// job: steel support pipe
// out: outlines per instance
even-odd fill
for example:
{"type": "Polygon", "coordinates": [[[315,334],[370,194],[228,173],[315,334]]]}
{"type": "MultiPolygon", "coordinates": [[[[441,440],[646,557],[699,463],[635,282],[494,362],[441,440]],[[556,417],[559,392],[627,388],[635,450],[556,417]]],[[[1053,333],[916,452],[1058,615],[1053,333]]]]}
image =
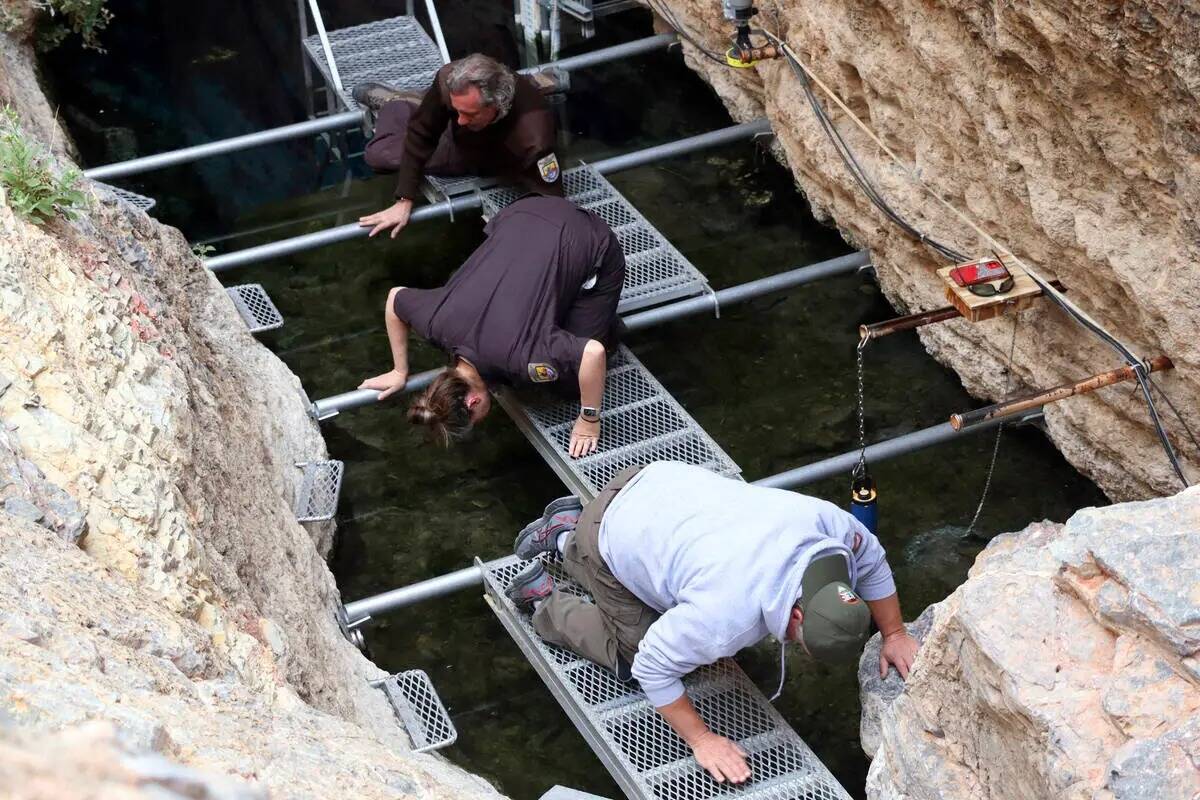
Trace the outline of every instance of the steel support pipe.
{"type": "MultiPolygon", "coordinates": [[[[90,179],[103,180],[118,178],[291,139],[360,126],[364,122],[363,111],[347,111],[316,119],[167,152],[87,169],[83,174],[90,179]]],[[[668,33],[648,37],[521,70],[524,75],[554,68],[569,70],[584,68],[664,48],[679,41],[676,34],[668,33]]]]}
{"type": "MultiPolygon", "coordinates": [[[[730,143],[771,131],[765,118],[748,123],[740,124],[627,154],[595,162],[591,165],[603,175],[730,143]]],[[[206,259],[205,266],[216,272],[366,236],[370,229],[355,222],[323,231],[291,238],[206,259]]],[[[410,218],[410,223],[447,216],[479,207],[481,201],[477,194],[469,194],[415,209],[410,218]]]]}
{"type": "MultiPolygon", "coordinates": [[[[943,443],[967,434],[991,429],[1005,422],[1005,419],[995,419],[957,431],[947,422],[871,445],[866,448],[866,458],[869,463],[877,463],[943,443]]],[[[858,449],[843,454],[756,481],[754,485],[772,488],[790,489],[839,475],[848,476],[858,462],[860,455],[858,449]]],[[[1024,424],[1040,418],[1042,413],[1040,408],[1006,420],[1012,425],[1024,424]]]]}
{"type": "MultiPolygon", "coordinates": [[[[479,568],[469,567],[451,573],[347,604],[344,608],[350,624],[361,623],[366,618],[455,592],[483,582],[479,568]]],[[[1003,423],[1014,425],[1029,423],[1042,417],[1041,409],[1035,409],[1005,420],[992,420],[958,431],[945,423],[872,445],[866,449],[869,462],[876,463],[927,448],[975,432],[991,429],[1003,423]]],[[[753,485],[773,488],[792,489],[827,478],[849,474],[858,461],[860,451],[854,450],[846,453],[757,481],[753,485]]]]}
{"type": "MultiPolygon", "coordinates": [[[[628,331],[639,331],[649,327],[693,315],[716,310],[770,294],[784,291],[825,278],[855,271],[870,266],[870,255],[865,251],[859,251],[848,255],[741,284],[704,295],[684,300],[626,316],[623,320],[628,331]]],[[[377,402],[379,390],[358,389],[315,401],[310,408],[311,416],[319,420],[327,419],[341,412],[377,402]]],[[[405,386],[404,392],[418,391],[425,388],[442,369],[421,372],[411,378],[405,386]]]]}
{"type": "Polygon", "coordinates": [[[307,121],[181,149],[88,169],[83,174],[90,179],[104,180],[132,175],[282,141],[362,125],[364,114],[360,111],[347,111],[307,121]]]}
{"type": "Polygon", "coordinates": [[[347,621],[352,625],[358,624],[368,617],[460,591],[482,582],[482,575],[478,567],[472,566],[457,571],[346,604],[344,608],[347,621]]]}

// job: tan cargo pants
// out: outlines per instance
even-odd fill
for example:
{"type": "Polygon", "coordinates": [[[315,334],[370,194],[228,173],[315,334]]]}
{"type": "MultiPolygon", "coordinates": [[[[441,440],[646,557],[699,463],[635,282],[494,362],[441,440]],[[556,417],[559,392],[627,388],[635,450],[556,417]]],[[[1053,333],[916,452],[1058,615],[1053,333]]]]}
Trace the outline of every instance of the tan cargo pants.
{"type": "Polygon", "coordinates": [[[583,510],[574,532],[567,541],[563,555],[565,571],[592,596],[594,603],[556,589],[548,600],[540,604],[533,617],[534,628],[543,639],[566,648],[625,677],[645,633],[659,615],[644,604],[618,581],[602,558],[598,548],[599,531],[604,512],[615,496],[642,467],[630,467],[617,474],[583,510]],[[624,669],[619,665],[618,656],[624,664],[624,669]]]}

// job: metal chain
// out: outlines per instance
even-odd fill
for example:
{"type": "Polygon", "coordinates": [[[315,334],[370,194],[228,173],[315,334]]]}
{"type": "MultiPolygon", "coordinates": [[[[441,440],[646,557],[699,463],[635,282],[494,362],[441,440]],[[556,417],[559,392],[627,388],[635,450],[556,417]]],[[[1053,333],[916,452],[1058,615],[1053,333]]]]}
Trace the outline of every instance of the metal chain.
{"type": "Polygon", "coordinates": [[[866,448],[865,429],[865,402],[864,379],[864,351],[870,339],[870,334],[862,336],[856,348],[857,386],[857,408],[858,436],[860,455],[858,463],[852,473],[852,480],[865,471],[867,466],[865,452],[866,448]]]}
{"type": "MultiPolygon", "coordinates": [[[[967,530],[963,536],[964,539],[971,536],[980,517],[989,493],[997,460],[1001,437],[1004,427],[1004,422],[998,426],[990,464],[987,473],[983,490],[976,510],[967,530]]],[[[1007,401],[1010,395],[1013,370],[1013,358],[1020,317],[1014,313],[1014,323],[1006,368],[1006,379],[1004,396],[1003,400],[1007,401]]]]}

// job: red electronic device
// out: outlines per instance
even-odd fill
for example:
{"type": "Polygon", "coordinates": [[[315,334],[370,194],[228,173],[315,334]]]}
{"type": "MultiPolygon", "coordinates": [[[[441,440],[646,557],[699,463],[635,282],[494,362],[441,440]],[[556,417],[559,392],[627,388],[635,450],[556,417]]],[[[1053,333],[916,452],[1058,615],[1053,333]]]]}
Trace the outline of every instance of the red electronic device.
{"type": "Polygon", "coordinates": [[[1009,272],[999,260],[989,259],[958,266],[950,271],[949,275],[958,286],[964,288],[979,284],[1005,280],[1011,277],[1009,272]]]}

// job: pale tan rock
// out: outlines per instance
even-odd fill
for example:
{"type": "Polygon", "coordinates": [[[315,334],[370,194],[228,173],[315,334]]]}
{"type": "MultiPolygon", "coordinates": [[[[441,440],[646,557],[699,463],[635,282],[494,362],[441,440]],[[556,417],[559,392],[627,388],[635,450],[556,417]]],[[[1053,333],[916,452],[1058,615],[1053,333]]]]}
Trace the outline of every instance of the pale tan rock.
{"type": "MultiPolygon", "coordinates": [[[[1093,3],[1086,0],[982,4],[965,0],[876,0],[848,3],[831,0],[767,0],[755,21],[785,39],[910,168],[982,227],[1048,276],[1070,286],[1070,298],[1143,355],[1168,354],[1177,368],[1157,378],[1195,430],[1200,428],[1200,409],[1194,401],[1200,387],[1200,305],[1200,67],[1200,7],[1194,2],[1093,3]]],[[[766,61],[749,70],[726,70],[684,46],[688,63],[710,81],[738,120],[767,115],[782,152],[819,218],[834,221],[852,243],[871,249],[887,297],[903,312],[946,305],[935,269],[944,263],[886,221],[857,188],[816,122],[798,81],[782,61],[766,61]]],[[[1069,461],[1118,500],[1171,493],[1179,488],[1148,422],[1144,402],[1125,385],[1053,405],[1047,409],[1047,431],[1069,461]]],[[[1054,386],[1122,365],[1118,356],[1055,309],[1040,307],[1022,314],[1016,345],[1014,391],[1054,386]]],[[[979,237],[920,190],[841,111],[832,111],[835,122],[884,198],[927,234],[970,253],[986,254],[979,237]]],[[[921,339],[933,356],[956,371],[972,394],[997,400],[1005,394],[1010,321],[973,325],[958,320],[923,329],[921,339]]],[[[662,0],[713,51],[728,47],[731,28],[710,0],[662,0]]],[[[1159,404],[1192,477],[1200,476],[1200,461],[1169,410],[1159,404]]]]}
{"type": "MultiPolygon", "coordinates": [[[[1043,522],[997,539],[980,555],[965,584],[932,609],[933,622],[904,690],[870,727],[879,726],[879,744],[868,776],[867,793],[872,800],[947,798],[1145,800],[1194,800],[1200,790],[1200,760],[1196,759],[1200,726],[1200,676],[1195,667],[1200,648],[1200,488],[1172,498],[1080,511],[1063,526],[1043,522]]],[[[864,684],[864,690],[883,697],[881,687],[864,684]]],[[[864,709],[878,710],[880,704],[864,701],[864,709]]]]}
{"type": "MultiPolygon", "coordinates": [[[[366,682],[383,674],[342,637],[333,617],[342,599],[324,559],[332,543],[333,523],[299,525],[292,509],[299,473],[294,463],[326,458],[326,449],[297,377],[249,334],[220,283],[192,254],[182,235],[95,188],[94,200],[75,222],[31,226],[0,202],[0,726],[18,728],[21,742],[98,720],[114,726],[120,751],[138,759],[148,752],[206,773],[232,776],[281,797],[495,797],[491,787],[434,756],[416,756],[382,693],[366,682]]],[[[17,104],[28,134],[36,137],[43,108],[27,49],[0,33],[0,92],[17,104]]],[[[1,744],[0,773],[23,758],[19,745],[1,744]]],[[[96,775],[96,797],[129,777],[96,775]]],[[[139,796],[163,796],[164,788],[138,785],[139,796]]]]}

